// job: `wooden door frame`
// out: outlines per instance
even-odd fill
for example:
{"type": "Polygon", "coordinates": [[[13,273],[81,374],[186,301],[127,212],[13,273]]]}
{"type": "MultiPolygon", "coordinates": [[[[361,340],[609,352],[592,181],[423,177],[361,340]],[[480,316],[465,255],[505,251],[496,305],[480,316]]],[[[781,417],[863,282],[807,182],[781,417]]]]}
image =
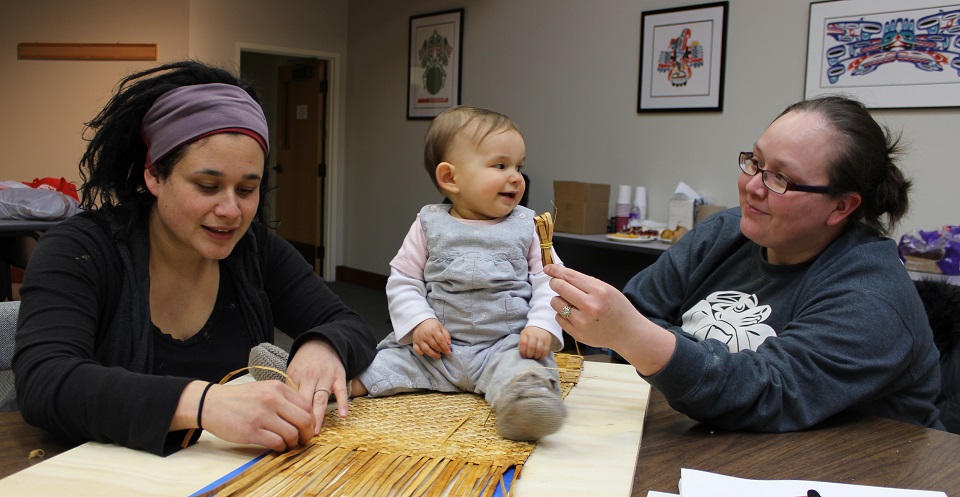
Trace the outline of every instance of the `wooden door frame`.
{"type": "Polygon", "coordinates": [[[326,139],[327,173],[324,196],[323,222],[325,227],[323,235],[323,245],[326,249],[320,276],[331,282],[335,279],[336,267],[341,261],[343,233],[342,194],[344,187],[340,178],[343,168],[345,117],[344,107],[345,97],[345,75],[342,67],[342,57],[340,53],[239,42],[237,42],[235,54],[235,66],[240,69],[242,51],[299,58],[309,57],[326,61],[328,66],[328,97],[327,108],[328,126],[326,139]]]}

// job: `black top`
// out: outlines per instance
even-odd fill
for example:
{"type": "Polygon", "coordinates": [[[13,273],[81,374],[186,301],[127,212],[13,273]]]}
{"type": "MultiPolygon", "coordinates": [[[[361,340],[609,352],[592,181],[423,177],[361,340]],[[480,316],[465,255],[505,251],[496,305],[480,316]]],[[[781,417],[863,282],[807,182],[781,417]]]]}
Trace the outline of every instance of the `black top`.
{"type": "Polygon", "coordinates": [[[247,366],[247,355],[252,347],[258,345],[244,335],[235,332],[244,328],[243,317],[239,309],[230,274],[221,263],[220,280],[217,298],[212,312],[208,320],[196,334],[187,340],[179,340],[165,333],[151,322],[151,328],[154,338],[153,374],[175,376],[192,377],[210,382],[217,383],[224,378],[223,371],[234,371],[247,366]]]}
{"type": "Polygon", "coordinates": [[[171,376],[154,374],[156,367],[167,368],[163,340],[157,340],[149,321],[148,240],[116,240],[105,215],[97,211],[81,213],[58,224],[38,240],[24,279],[14,362],[17,395],[22,415],[28,423],[74,439],[114,443],[160,454],[165,452],[169,427],[184,387],[196,378],[219,381],[235,365],[246,365],[251,345],[273,341],[274,327],[294,338],[292,355],[306,339],[325,338],[337,351],[351,379],[368,366],[375,353],[376,340],[369,326],[330,291],[302,256],[290,244],[262,225],[254,223],[230,255],[221,262],[222,285],[231,280],[243,325],[232,329],[226,324],[218,328],[237,340],[236,347],[216,347],[204,354],[204,361],[184,361],[171,376]]]}

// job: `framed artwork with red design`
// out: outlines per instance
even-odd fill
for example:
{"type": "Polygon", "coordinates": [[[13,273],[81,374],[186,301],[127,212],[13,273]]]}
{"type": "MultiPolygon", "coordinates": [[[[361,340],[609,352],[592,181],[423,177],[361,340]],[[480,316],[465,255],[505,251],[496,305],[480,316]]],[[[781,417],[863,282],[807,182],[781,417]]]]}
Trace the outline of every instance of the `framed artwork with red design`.
{"type": "Polygon", "coordinates": [[[639,86],[637,112],[689,111],[723,111],[723,95],[727,15],[729,1],[644,12],[641,17],[639,86]]]}

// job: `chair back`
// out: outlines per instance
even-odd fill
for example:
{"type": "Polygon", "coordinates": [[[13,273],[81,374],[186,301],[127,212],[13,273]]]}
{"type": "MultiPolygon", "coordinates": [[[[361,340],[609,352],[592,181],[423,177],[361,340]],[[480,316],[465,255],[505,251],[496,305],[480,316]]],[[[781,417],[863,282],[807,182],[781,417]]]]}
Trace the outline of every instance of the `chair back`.
{"type": "Polygon", "coordinates": [[[0,303],[0,412],[16,410],[16,405],[14,389],[14,377],[12,369],[12,361],[15,343],[15,339],[20,301],[5,301],[0,303]]]}
{"type": "Polygon", "coordinates": [[[957,318],[960,313],[960,286],[954,285],[942,279],[926,278],[914,282],[924,306],[933,334],[935,343],[940,354],[941,388],[935,403],[940,411],[940,418],[947,430],[960,435],[960,322],[957,318]]]}

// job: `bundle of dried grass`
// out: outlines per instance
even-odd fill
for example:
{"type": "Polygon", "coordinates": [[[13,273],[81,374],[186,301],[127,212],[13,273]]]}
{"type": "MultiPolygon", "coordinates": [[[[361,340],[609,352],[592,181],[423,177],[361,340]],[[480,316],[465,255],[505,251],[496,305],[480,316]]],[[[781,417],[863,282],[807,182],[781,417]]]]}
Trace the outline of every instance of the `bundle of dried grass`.
{"type": "Polygon", "coordinates": [[[541,250],[542,264],[545,266],[554,263],[552,251],[552,240],[554,229],[554,222],[552,216],[548,211],[535,217],[535,227],[541,242],[540,246],[541,250]]]}
{"type": "MultiPolygon", "coordinates": [[[[234,496],[292,496],[307,495],[330,496],[491,496],[497,488],[505,486],[501,476],[510,466],[517,466],[514,478],[519,476],[524,463],[537,444],[503,439],[495,430],[495,414],[481,396],[473,394],[416,393],[379,398],[360,398],[352,400],[350,417],[341,420],[333,411],[325,418],[322,432],[305,447],[284,453],[269,455],[237,477],[205,495],[234,496]]],[[[582,366],[582,356],[556,353],[564,398],[577,383],[582,366]]]]}

